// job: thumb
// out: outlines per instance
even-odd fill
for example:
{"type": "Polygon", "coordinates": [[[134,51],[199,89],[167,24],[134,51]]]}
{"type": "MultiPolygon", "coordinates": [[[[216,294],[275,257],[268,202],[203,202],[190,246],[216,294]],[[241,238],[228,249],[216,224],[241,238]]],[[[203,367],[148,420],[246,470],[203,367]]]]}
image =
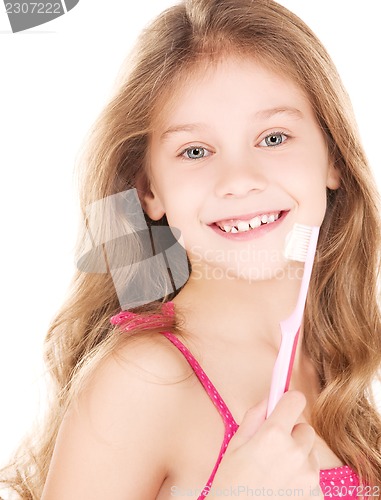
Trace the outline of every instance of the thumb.
{"type": "Polygon", "coordinates": [[[232,440],[230,448],[237,448],[243,445],[253,437],[253,436],[259,429],[264,422],[266,418],[267,402],[269,400],[265,399],[259,403],[251,408],[246,412],[242,421],[239,427],[232,440]]]}

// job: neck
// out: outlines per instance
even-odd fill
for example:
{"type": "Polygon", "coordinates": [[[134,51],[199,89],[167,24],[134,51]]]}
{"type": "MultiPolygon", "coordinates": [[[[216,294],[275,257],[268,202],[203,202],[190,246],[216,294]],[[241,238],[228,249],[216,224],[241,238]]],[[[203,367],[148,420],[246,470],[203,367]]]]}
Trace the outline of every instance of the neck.
{"type": "Polygon", "coordinates": [[[265,339],[276,346],[279,345],[280,337],[279,322],[289,316],[295,307],[300,288],[303,264],[291,262],[287,272],[283,272],[282,277],[274,277],[270,279],[254,281],[229,277],[221,277],[221,279],[212,279],[200,278],[200,273],[194,270],[185,286],[174,301],[178,306],[186,309],[185,314],[190,324],[199,325],[199,320],[203,322],[205,331],[205,321],[207,317],[208,332],[215,337],[216,333],[225,339],[250,338],[265,339]]]}

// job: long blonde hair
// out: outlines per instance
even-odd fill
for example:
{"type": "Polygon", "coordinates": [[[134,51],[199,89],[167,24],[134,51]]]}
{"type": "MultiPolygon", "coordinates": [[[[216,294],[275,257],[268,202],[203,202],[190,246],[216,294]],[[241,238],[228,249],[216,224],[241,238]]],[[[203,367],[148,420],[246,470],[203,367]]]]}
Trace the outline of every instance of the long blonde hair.
{"type": "MultiPolygon", "coordinates": [[[[306,307],[304,345],[314,364],[320,380],[321,392],[312,411],[312,426],[342,461],[355,469],[366,484],[381,486],[381,421],[373,400],[372,383],[381,365],[381,330],[380,311],[377,298],[380,263],[380,219],[377,193],[359,138],[349,100],[334,66],[322,45],[308,27],[296,16],[273,0],[188,0],[165,11],[142,34],[112,100],[106,107],[92,129],[82,161],[82,182],[81,201],[83,212],[94,202],[135,187],[137,178],[145,176],[151,125],[159,106],[195,68],[230,54],[253,57],[271,69],[292,79],[309,98],[329,146],[330,154],[342,178],[339,190],[327,192],[328,208],[321,230],[317,259],[312,279],[313,294],[309,295],[306,307]]],[[[24,499],[39,499],[42,493],[58,430],[67,406],[80,389],[85,378],[94,371],[102,360],[128,339],[127,335],[117,334],[108,321],[121,307],[110,272],[96,273],[78,271],[74,277],[70,296],[53,322],[45,340],[45,358],[52,381],[50,407],[43,425],[22,445],[10,464],[3,472],[4,482],[24,499]]],[[[144,314],[157,313],[162,303],[156,301],[135,309],[144,314]]],[[[139,241],[131,238],[126,253],[139,254],[139,241]]],[[[107,222],[100,210],[96,217],[101,232],[106,230],[107,222]]],[[[115,213],[121,225],[131,226],[122,213],[115,213]]],[[[176,321],[167,318],[168,328],[179,330],[176,321]]],[[[171,299],[176,293],[169,290],[163,300],[171,299]]]]}

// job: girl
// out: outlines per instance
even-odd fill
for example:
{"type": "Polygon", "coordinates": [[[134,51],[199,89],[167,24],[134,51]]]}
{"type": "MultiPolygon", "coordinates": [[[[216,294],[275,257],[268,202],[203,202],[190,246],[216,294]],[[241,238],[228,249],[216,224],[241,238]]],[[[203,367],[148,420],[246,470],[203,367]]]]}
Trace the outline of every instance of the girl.
{"type": "Polygon", "coordinates": [[[380,312],[377,302],[380,233],[377,197],[346,94],[325,49],[301,20],[272,0],[188,0],[166,11],[143,33],[116,94],[95,125],[85,161],[82,196],[87,229],[79,247],[79,263],[71,297],[54,322],[46,340],[46,359],[54,381],[52,406],[39,437],[22,450],[5,473],[5,482],[25,499],[166,499],[180,497],[283,495],[341,497],[378,496],[381,483],[381,422],[372,398],[371,384],[381,364],[380,312]],[[284,240],[295,222],[321,226],[316,259],[294,366],[291,391],[284,395],[269,418],[265,419],[267,398],[280,339],[279,322],[294,310],[303,265],[283,259],[284,240]],[[169,242],[165,227],[170,227],[182,246],[169,242]],[[181,247],[189,259],[184,263],[181,247]],[[184,267],[190,274],[183,280],[184,267]]]}

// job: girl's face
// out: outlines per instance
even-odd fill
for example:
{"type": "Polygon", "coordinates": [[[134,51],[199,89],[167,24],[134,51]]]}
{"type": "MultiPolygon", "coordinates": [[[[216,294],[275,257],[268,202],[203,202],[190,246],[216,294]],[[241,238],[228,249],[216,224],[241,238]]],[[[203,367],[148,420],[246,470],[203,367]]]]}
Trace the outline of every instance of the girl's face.
{"type": "Polygon", "coordinates": [[[193,268],[198,264],[203,272],[219,270],[221,274],[249,279],[267,279],[274,276],[287,265],[282,255],[286,237],[295,222],[321,226],[326,210],[326,188],[336,189],[339,185],[338,173],[331,164],[325,140],[308,99],[292,81],[268,70],[252,59],[224,59],[219,65],[196,74],[168,104],[162,112],[152,134],[150,153],[150,192],[142,201],[148,215],[155,220],[166,214],[170,226],[180,229],[183,241],[193,268]]]}

